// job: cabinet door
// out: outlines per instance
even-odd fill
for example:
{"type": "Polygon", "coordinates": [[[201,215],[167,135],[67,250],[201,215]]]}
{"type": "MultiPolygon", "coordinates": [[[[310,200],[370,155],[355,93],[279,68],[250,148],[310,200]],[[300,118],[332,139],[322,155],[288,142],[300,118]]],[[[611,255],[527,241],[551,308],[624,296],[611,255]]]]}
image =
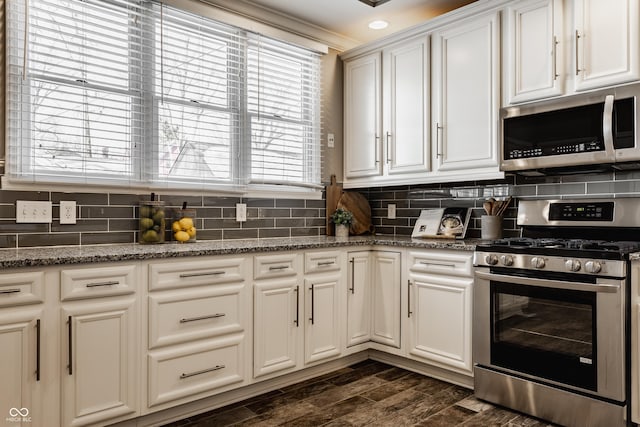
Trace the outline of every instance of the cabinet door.
{"type": "Polygon", "coordinates": [[[429,156],[429,109],[428,105],[429,93],[429,52],[428,37],[422,37],[387,48],[383,51],[383,92],[384,142],[385,152],[383,157],[388,175],[428,172],[430,167],[429,156]]]}
{"type": "Polygon", "coordinates": [[[473,279],[450,278],[438,276],[422,276],[412,275],[408,283],[409,327],[409,354],[415,358],[428,360],[444,367],[450,367],[469,374],[472,370],[471,349],[471,325],[472,289],[473,279]]]}
{"type": "Polygon", "coordinates": [[[349,269],[347,275],[347,347],[368,342],[371,337],[371,272],[370,251],[361,251],[348,253],[349,269]]]}
{"type": "Polygon", "coordinates": [[[305,279],[306,304],[305,311],[306,318],[305,339],[305,362],[310,363],[336,357],[341,354],[341,327],[343,320],[341,315],[340,302],[344,295],[343,291],[341,272],[314,275],[305,279]]]}
{"type": "Polygon", "coordinates": [[[400,348],[400,329],[401,315],[400,310],[401,306],[400,297],[401,293],[400,278],[400,253],[394,252],[389,252],[377,251],[373,253],[373,292],[372,311],[373,313],[371,339],[376,342],[399,348],[400,348]]]}
{"type": "Polygon", "coordinates": [[[84,301],[66,305],[62,307],[63,353],[66,357],[62,381],[63,417],[64,425],[69,426],[92,424],[129,416],[134,416],[137,410],[137,374],[136,363],[138,356],[135,311],[135,298],[120,298],[107,300],[97,299],[84,301]]]}
{"type": "Polygon", "coordinates": [[[638,0],[575,0],[575,23],[574,46],[576,53],[576,90],[586,90],[636,80],[640,77],[639,53],[640,45],[638,28],[640,24],[639,7],[638,0]]]}
{"type": "Polygon", "coordinates": [[[562,0],[537,0],[517,3],[507,8],[507,16],[508,24],[506,41],[507,45],[507,66],[506,73],[508,103],[516,103],[554,96],[561,95],[563,91],[564,72],[562,51],[567,48],[561,42],[563,33],[562,22],[562,0]]]}
{"type": "Polygon", "coordinates": [[[499,106],[499,41],[498,14],[491,14],[452,26],[434,35],[434,54],[433,67],[434,85],[433,108],[435,115],[432,131],[437,143],[436,163],[438,172],[463,171],[470,177],[471,170],[498,166],[497,114],[499,106]]]}
{"type": "Polygon", "coordinates": [[[354,178],[380,175],[382,171],[382,165],[380,159],[380,132],[381,98],[380,53],[378,52],[344,63],[344,75],[344,169],[346,178],[354,178]]]}
{"type": "Polygon", "coordinates": [[[40,364],[40,357],[44,356],[41,352],[41,320],[44,311],[40,308],[22,308],[18,310],[5,309],[0,311],[0,346],[3,350],[2,361],[0,365],[0,413],[7,421],[7,425],[24,426],[22,425],[37,426],[45,425],[47,418],[41,411],[39,393],[41,377],[40,364]]]}
{"type": "Polygon", "coordinates": [[[254,285],[254,378],[271,373],[295,368],[299,363],[297,350],[300,340],[302,311],[299,281],[294,277],[289,278],[259,282],[254,285]]]}

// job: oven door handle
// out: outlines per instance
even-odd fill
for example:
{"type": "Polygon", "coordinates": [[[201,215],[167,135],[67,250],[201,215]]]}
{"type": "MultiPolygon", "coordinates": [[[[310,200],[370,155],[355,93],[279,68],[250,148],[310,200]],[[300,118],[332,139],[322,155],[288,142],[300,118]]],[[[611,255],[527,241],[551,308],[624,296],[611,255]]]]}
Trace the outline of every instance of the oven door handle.
{"type": "Polygon", "coordinates": [[[619,291],[620,287],[620,283],[602,284],[597,284],[581,282],[565,282],[554,280],[531,278],[516,276],[504,275],[480,271],[476,271],[475,276],[480,279],[500,281],[514,284],[534,286],[567,290],[572,290],[594,292],[615,293],[619,291]]]}

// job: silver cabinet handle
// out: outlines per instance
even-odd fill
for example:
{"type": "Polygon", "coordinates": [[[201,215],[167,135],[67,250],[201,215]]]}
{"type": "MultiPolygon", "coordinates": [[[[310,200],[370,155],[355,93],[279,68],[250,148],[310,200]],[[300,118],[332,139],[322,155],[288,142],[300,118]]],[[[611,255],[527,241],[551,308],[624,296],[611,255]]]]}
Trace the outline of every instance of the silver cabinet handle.
{"type": "Polygon", "coordinates": [[[41,365],[41,320],[37,318],[36,323],[36,372],[35,370],[36,381],[40,381],[41,365]]]}
{"type": "Polygon", "coordinates": [[[299,327],[299,284],[294,290],[294,291],[296,294],[296,318],[294,322],[294,325],[295,323],[296,327],[299,327]]]}
{"type": "Polygon", "coordinates": [[[436,122],[436,133],[437,151],[436,155],[437,157],[441,157],[443,155],[442,151],[442,147],[441,132],[443,129],[439,122],[436,122]]]}
{"type": "Polygon", "coordinates": [[[271,266],[269,267],[269,271],[274,271],[287,269],[289,267],[286,265],[282,266],[271,266]]]}
{"type": "Polygon", "coordinates": [[[553,80],[558,80],[556,79],[560,76],[559,75],[557,71],[557,49],[558,41],[556,36],[554,36],[553,39],[552,53],[553,69],[553,80]]]}
{"type": "Polygon", "coordinates": [[[448,267],[455,268],[456,264],[452,263],[443,263],[424,261],[420,261],[420,264],[425,265],[430,265],[448,267]]]}
{"type": "Polygon", "coordinates": [[[407,301],[408,314],[408,318],[410,318],[412,313],[411,308],[411,287],[412,285],[411,280],[408,280],[408,284],[407,301]]]}
{"type": "Polygon", "coordinates": [[[335,261],[326,261],[324,262],[319,262],[317,265],[320,267],[327,266],[335,264],[335,261]]]}
{"type": "Polygon", "coordinates": [[[211,372],[223,369],[225,368],[225,365],[216,365],[215,367],[198,371],[197,371],[190,373],[184,373],[180,375],[179,379],[184,379],[195,376],[211,372]]]}
{"type": "Polygon", "coordinates": [[[577,29],[575,32],[575,66],[576,76],[579,75],[580,71],[581,71],[579,65],[579,39],[582,37],[577,29]]]}
{"type": "Polygon", "coordinates": [[[14,288],[10,289],[0,290],[0,294],[8,294],[17,293],[21,292],[21,289],[17,288],[14,288]]]}
{"type": "Polygon", "coordinates": [[[374,147],[375,159],[375,164],[379,164],[380,162],[379,158],[378,149],[380,137],[377,135],[375,135],[375,143],[374,147]]]}
{"type": "Polygon", "coordinates": [[[355,292],[355,259],[353,258],[349,261],[351,264],[351,286],[349,289],[353,295],[355,292]]]}
{"type": "Polygon", "coordinates": [[[188,318],[184,318],[180,319],[179,323],[185,323],[202,320],[217,318],[223,317],[227,314],[223,313],[215,313],[217,314],[188,318]]]}
{"type": "Polygon", "coordinates": [[[72,356],[72,316],[68,316],[68,371],[69,375],[73,375],[73,371],[72,364],[73,363],[72,356]]]}
{"type": "Polygon", "coordinates": [[[391,163],[392,159],[390,152],[390,142],[391,134],[390,132],[386,132],[386,161],[388,164],[391,163]]]}
{"type": "Polygon", "coordinates": [[[312,284],[310,288],[309,288],[311,292],[311,317],[308,319],[310,320],[312,325],[314,324],[314,284],[312,284]]]}
{"type": "Polygon", "coordinates": [[[181,274],[180,273],[180,278],[200,277],[203,276],[221,275],[225,274],[225,271],[213,271],[211,272],[187,273],[181,274]]]}
{"type": "Polygon", "coordinates": [[[89,288],[98,287],[109,286],[118,285],[119,283],[119,281],[107,281],[105,282],[100,282],[90,283],[86,284],[86,287],[89,288]]]}

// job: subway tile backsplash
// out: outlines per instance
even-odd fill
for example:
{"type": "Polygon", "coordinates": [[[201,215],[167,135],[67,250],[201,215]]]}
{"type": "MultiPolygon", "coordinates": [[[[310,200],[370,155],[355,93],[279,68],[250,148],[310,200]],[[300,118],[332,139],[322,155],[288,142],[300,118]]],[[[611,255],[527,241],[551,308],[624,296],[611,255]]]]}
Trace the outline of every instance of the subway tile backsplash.
{"type": "MultiPolygon", "coordinates": [[[[536,198],[640,197],[640,171],[625,171],[599,174],[531,177],[509,176],[504,180],[416,186],[377,187],[348,190],[361,192],[370,202],[376,234],[409,236],[421,209],[455,206],[472,207],[472,216],[466,237],[480,237],[480,218],[483,214],[482,203],[486,198],[512,195],[516,200],[506,212],[503,224],[503,235],[508,236],[520,235],[515,220],[517,212],[517,199],[536,198]],[[387,219],[387,206],[390,202],[396,204],[396,219],[387,219]]],[[[0,248],[63,245],[86,245],[137,242],[137,207],[140,200],[147,199],[147,195],[87,193],[33,192],[0,190],[0,248]],[[51,224],[16,224],[15,219],[15,200],[52,200],[54,220],[51,224]],[[61,200],[76,200],[78,223],[74,225],[61,225],[57,219],[59,215],[58,205],[61,200]]],[[[196,208],[197,240],[245,239],[325,235],[325,200],[223,197],[165,196],[159,195],[168,208],[180,208],[185,200],[190,208],[196,208]],[[235,203],[247,203],[247,222],[235,222],[235,203]]]]}

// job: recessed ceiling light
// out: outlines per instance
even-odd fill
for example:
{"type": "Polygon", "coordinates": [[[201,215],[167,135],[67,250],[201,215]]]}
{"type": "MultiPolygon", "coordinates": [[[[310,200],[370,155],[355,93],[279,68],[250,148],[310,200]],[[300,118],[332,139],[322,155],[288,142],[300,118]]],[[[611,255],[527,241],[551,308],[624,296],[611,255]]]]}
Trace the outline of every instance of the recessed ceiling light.
{"type": "Polygon", "coordinates": [[[387,21],[381,20],[374,20],[368,24],[368,27],[371,29],[378,30],[386,28],[389,24],[387,21]]]}

